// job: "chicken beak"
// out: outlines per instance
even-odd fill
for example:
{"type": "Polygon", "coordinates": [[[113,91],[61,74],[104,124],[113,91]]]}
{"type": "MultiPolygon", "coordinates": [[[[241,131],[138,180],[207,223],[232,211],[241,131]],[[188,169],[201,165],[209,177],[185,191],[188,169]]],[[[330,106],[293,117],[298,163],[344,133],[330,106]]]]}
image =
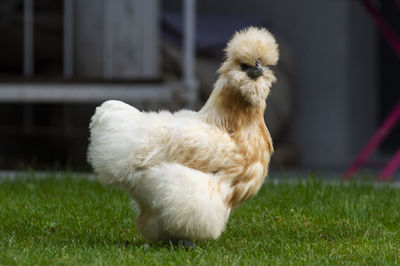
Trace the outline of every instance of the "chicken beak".
{"type": "Polygon", "coordinates": [[[261,59],[260,61],[260,58],[258,58],[255,63],[255,67],[259,70],[263,71],[261,59]]]}
{"type": "Polygon", "coordinates": [[[256,80],[256,79],[264,74],[264,70],[262,66],[262,63],[260,59],[257,59],[254,66],[250,68],[247,72],[248,76],[253,79],[256,80]]]}

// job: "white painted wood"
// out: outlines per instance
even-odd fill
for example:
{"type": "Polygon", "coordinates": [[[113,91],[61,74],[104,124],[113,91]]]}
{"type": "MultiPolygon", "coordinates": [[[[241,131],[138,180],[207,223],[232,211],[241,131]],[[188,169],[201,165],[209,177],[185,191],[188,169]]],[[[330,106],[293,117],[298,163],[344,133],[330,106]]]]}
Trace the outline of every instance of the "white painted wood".
{"type": "Polygon", "coordinates": [[[143,77],[151,78],[156,72],[158,76],[159,70],[160,60],[160,21],[160,5],[159,0],[148,0],[144,1],[138,1],[141,5],[141,10],[144,10],[141,14],[141,22],[145,26],[141,28],[141,33],[142,37],[141,48],[143,52],[141,54],[141,72],[143,77]]]}
{"type": "Polygon", "coordinates": [[[195,41],[196,29],[195,25],[196,17],[196,0],[184,0],[183,7],[184,29],[183,52],[183,79],[185,86],[186,84],[187,91],[185,92],[186,98],[188,102],[194,104],[198,96],[197,87],[198,89],[197,81],[195,77],[195,62],[196,52],[195,41]]]}
{"type": "Polygon", "coordinates": [[[147,84],[136,85],[128,84],[106,84],[102,83],[80,84],[46,83],[42,84],[22,83],[4,83],[0,85],[0,102],[19,102],[52,103],[61,102],[65,103],[70,102],[80,103],[99,102],[111,99],[130,101],[153,101],[156,99],[167,101],[172,101],[175,92],[184,86],[180,83],[159,84],[161,85],[147,84]]]}
{"type": "Polygon", "coordinates": [[[143,78],[159,78],[160,74],[159,57],[160,57],[159,40],[160,31],[159,26],[159,0],[120,0],[116,1],[110,0],[87,0],[83,1],[75,0],[75,53],[76,69],[75,73],[77,77],[88,78],[122,79],[143,78]]]}

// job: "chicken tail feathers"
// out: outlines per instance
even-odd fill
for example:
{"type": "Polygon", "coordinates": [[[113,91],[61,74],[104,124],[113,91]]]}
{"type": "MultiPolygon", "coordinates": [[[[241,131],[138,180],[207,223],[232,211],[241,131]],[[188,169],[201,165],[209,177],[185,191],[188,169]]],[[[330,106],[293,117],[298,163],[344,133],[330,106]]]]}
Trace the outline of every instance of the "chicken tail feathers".
{"type": "Polygon", "coordinates": [[[102,181],[109,184],[116,183],[120,183],[127,172],[129,172],[129,161],[132,156],[131,148],[133,140],[129,133],[129,128],[133,126],[140,118],[141,112],[129,105],[119,101],[112,100],[104,103],[101,106],[97,107],[90,124],[90,135],[87,159],[102,181]]]}

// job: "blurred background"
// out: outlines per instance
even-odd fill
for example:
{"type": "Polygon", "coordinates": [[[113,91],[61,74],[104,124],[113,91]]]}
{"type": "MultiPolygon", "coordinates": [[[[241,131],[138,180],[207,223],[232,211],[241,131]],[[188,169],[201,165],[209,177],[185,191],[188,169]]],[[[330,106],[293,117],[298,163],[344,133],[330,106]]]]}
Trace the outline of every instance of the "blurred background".
{"type": "MultiPolygon", "coordinates": [[[[222,49],[235,31],[249,25],[266,27],[275,35],[280,45],[281,59],[275,70],[278,79],[267,101],[266,121],[272,135],[276,149],[271,165],[272,169],[291,169],[343,171],[352,161],[400,99],[400,59],[382,36],[360,0],[309,0],[299,1],[279,0],[215,1],[171,0],[1,0],[0,7],[0,169],[68,169],[76,171],[89,170],[86,160],[86,154],[89,120],[97,105],[108,99],[120,99],[144,110],[188,108],[198,110],[207,98],[217,77],[216,71],[223,59],[222,49]]],[[[400,126],[396,126],[372,158],[375,166],[382,166],[400,146],[400,126]]],[[[370,1],[381,13],[393,29],[400,37],[400,7],[395,0],[370,1]]]]}

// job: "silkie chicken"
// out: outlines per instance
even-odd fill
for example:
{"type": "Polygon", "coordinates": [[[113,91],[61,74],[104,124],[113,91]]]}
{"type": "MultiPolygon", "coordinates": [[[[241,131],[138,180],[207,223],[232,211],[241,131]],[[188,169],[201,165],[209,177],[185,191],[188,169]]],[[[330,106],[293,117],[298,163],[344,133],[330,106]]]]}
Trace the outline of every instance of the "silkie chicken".
{"type": "Polygon", "coordinates": [[[137,231],[151,241],[188,241],[198,239],[217,239],[224,229],[231,212],[258,192],[268,172],[268,167],[273,148],[271,137],[264,121],[264,112],[268,95],[275,76],[268,66],[277,64],[279,55],[278,46],[273,35],[263,28],[250,27],[235,33],[225,49],[226,59],[218,71],[219,77],[208,100],[199,112],[184,110],[172,113],[166,111],[154,112],[142,112],[131,106],[120,101],[110,100],[97,107],[90,124],[90,142],[88,150],[88,159],[102,183],[120,186],[125,190],[137,205],[138,213],[136,224],[137,231]]]}

